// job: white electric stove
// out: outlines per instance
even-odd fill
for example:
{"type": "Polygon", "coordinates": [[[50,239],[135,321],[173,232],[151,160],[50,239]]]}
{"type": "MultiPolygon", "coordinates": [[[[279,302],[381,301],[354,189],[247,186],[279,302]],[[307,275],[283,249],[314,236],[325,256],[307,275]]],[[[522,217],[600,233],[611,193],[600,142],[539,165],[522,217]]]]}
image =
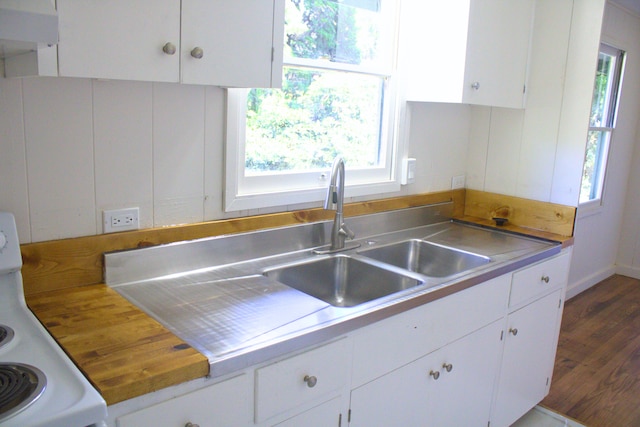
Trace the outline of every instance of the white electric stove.
{"type": "Polygon", "coordinates": [[[21,272],[22,262],[14,217],[11,213],[0,212],[0,427],[83,427],[91,425],[103,426],[107,415],[105,402],[39,322],[25,304],[21,272]]]}

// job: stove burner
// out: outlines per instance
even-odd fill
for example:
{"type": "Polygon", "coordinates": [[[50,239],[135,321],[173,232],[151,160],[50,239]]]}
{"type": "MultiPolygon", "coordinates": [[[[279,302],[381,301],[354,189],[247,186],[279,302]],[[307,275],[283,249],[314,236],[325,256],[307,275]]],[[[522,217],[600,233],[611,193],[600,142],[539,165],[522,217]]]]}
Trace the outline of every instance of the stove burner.
{"type": "Polygon", "coordinates": [[[8,326],[0,324],[0,347],[10,342],[14,335],[14,333],[13,329],[8,326]]]}
{"type": "Polygon", "coordinates": [[[12,416],[25,409],[39,398],[42,394],[46,386],[46,378],[43,372],[33,366],[17,363],[0,363],[0,422],[12,416]]]}

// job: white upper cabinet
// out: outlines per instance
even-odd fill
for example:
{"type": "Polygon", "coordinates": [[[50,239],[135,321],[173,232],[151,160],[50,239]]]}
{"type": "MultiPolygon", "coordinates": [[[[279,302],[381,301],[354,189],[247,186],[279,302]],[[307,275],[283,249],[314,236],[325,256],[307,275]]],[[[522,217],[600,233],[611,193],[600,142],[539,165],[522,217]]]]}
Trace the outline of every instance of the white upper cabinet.
{"type": "Polygon", "coordinates": [[[179,53],[169,54],[163,52],[163,46],[168,43],[180,48],[180,2],[169,0],[57,0],[57,7],[59,18],[59,43],[58,47],[60,76],[169,82],[179,82],[179,53]]]}
{"type": "Polygon", "coordinates": [[[173,0],[57,0],[60,32],[59,53],[59,76],[188,83],[238,87],[278,87],[281,83],[284,16],[284,0],[237,0],[232,2],[223,0],[184,0],[180,2],[173,0]]]}
{"type": "Polygon", "coordinates": [[[530,42],[534,10],[534,0],[450,0],[445,2],[432,0],[407,0],[402,3],[399,65],[406,78],[404,83],[406,100],[414,101],[467,103],[471,104],[515,108],[524,108],[524,103],[530,42]]]}

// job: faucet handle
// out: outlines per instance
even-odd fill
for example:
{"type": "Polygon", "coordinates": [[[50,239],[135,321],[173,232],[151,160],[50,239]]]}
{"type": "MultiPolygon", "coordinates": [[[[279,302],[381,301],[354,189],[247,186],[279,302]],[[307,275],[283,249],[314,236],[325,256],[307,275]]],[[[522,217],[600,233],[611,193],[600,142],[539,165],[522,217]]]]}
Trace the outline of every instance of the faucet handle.
{"type": "Polygon", "coordinates": [[[347,225],[343,222],[340,227],[339,233],[349,239],[352,240],[355,238],[355,233],[349,229],[347,225]]]}

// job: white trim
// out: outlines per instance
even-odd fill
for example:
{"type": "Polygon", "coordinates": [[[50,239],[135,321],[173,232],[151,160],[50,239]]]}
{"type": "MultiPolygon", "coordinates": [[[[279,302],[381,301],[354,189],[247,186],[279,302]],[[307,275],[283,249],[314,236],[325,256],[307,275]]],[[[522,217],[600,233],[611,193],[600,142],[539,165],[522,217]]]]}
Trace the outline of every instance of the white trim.
{"type": "Polygon", "coordinates": [[[570,284],[568,285],[566,293],[566,298],[567,300],[581,293],[602,281],[615,274],[616,274],[616,266],[611,266],[594,273],[576,283],[570,284]]]}
{"type": "Polygon", "coordinates": [[[618,274],[636,279],[640,279],[640,267],[635,266],[621,265],[617,265],[615,271],[616,274],[618,274]]]}

